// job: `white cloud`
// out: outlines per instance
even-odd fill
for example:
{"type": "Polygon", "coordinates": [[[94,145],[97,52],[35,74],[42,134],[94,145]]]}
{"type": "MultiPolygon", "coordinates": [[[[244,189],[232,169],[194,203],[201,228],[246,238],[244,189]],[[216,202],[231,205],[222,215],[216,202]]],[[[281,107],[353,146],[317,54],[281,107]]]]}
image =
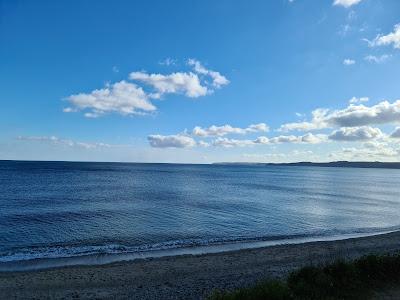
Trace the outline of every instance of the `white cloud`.
{"type": "Polygon", "coordinates": [[[381,160],[385,158],[389,158],[391,160],[398,157],[399,151],[383,143],[379,144],[365,143],[363,148],[358,147],[342,148],[342,150],[333,152],[329,156],[334,159],[358,160],[364,161],[373,160],[381,160]]]}
{"type": "MultiPolygon", "coordinates": [[[[182,94],[190,98],[195,98],[213,93],[215,88],[219,88],[229,83],[227,79],[218,72],[206,69],[197,61],[192,60],[195,72],[177,72],[165,75],[161,74],[151,74],[144,72],[133,72],[129,75],[129,79],[134,80],[143,84],[149,85],[153,90],[148,92],[143,90],[138,84],[122,81],[112,84],[108,84],[102,89],[96,89],[89,93],[85,93],[73,94],[65,99],[72,105],[63,109],[64,112],[70,112],[85,111],[84,115],[89,118],[93,118],[98,117],[107,113],[118,113],[124,115],[147,114],[156,110],[156,108],[150,100],[160,98],[166,94],[182,94]],[[203,79],[206,75],[212,79],[212,85],[203,79]]],[[[166,59],[163,64],[171,65],[176,62],[171,59],[166,59]]],[[[117,68],[113,66],[113,72],[118,72],[117,68]]]]}
{"type": "Polygon", "coordinates": [[[86,111],[85,116],[88,117],[97,117],[107,113],[115,112],[124,115],[149,113],[156,110],[156,107],[150,102],[148,97],[141,87],[139,87],[135,84],[124,81],[120,81],[102,89],[94,90],[89,93],[81,93],[67,97],[66,99],[72,106],[64,109],[64,112],[86,111]]]}
{"type": "Polygon", "coordinates": [[[169,57],[159,62],[160,65],[171,66],[171,65],[175,65],[177,64],[177,60],[175,59],[169,58],[169,57]]]}
{"type": "Polygon", "coordinates": [[[343,62],[343,64],[347,66],[353,65],[357,62],[355,60],[351,59],[344,59],[343,62]]]}
{"type": "Polygon", "coordinates": [[[217,88],[220,88],[221,86],[229,84],[229,80],[218,72],[216,71],[206,69],[200,62],[194,59],[189,59],[188,61],[188,65],[192,66],[195,72],[199,74],[206,75],[210,76],[212,80],[212,85],[217,88]]]}
{"type": "MultiPolygon", "coordinates": [[[[166,94],[183,94],[188,97],[195,98],[209,94],[213,92],[215,88],[220,88],[225,85],[229,84],[229,80],[218,72],[216,71],[206,69],[199,61],[193,59],[189,59],[187,64],[193,68],[193,72],[177,72],[165,75],[161,74],[150,74],[146,72],[132,72],[129,76],[130,79],[149,85],[155,89],[155,93],[149,94],[154,98],[159,98],[166,94]],[[206,80],[203,80],[204,75],[212,79],[212,83],[208,84],[206,80]]],[[[163,62],[163,64],[170,65],[175,63],[175,61],[168,59],[163,62]]]]}
{"type": "Polygon", "coordinates": [[[18,136],[17,139],[23,141],[33,141],[43,143],[47,143],[55,145],[61,145],[71,147],[81,147],[86,149],[90,149],[106,147],[111,147],[111,145],[110,144],[102,143],[95,143],[83,142],[75,141],[68,139],[62,139],[55,136],[18,136]]]}
{"type": "Polygon", "coordinates": [[[369,43],[369,45],[373,47],[376,46],[384,46],[393,45],[394,48],[400,49],[400,24],[396,24],[394,27],[394,31],[386,35],[379,35],[372,41],[365,40],[369,43]]]}
{"type": "Polygon", "coordinates": [[[342,6],[346,8],[350,7],[357,4],[361,2],[363,0],[334,0],[333,5],[342,6]]]}
{"type": "Polygon", "coordinates": [[[63,111],[64,112],[68,113],[71,112],[76,112],[77,110],[71,107],[66,107],[68,108],[64,108],[63,111]]]}
{"type": "Polygon", "coordinates": [[[201,140],[197,142],[197,145],[201,147],[209,147],[210,145],[210,143],[209,143],[201,140]]]}
{"type": "Polygon", "coordinates": [[[394,131],[391,133],[390,137],[393,138],[400,138],[400,127],[396,127],[394,131]]]}
{"type": "Polygon", "coordinates": [[[254,124],[250,125],[246,128],[231,127],[233,126],[227,124],[222,126],[217,126],[213,125],[208,128],[204,128],[197,126],[192,131],[193,135],[198,136],[204,137],[217,136],[222,136],[230,134],[246,134],[252,132],[266,132],[270,129],[269,128],[265,123],[261,123],[257,124],[254,124]]]}
{"type": "Polygon", "coordinates": [[[361,104],[357,105],[351,104],[345,109],[331,111],[327,109],[317,109],[312,112],[313,116],[312,120],[309,123],[308,121],[283,124],[279,130],[284,131],[289,131],[293,130],[306,131],[314,130],[333,127],[355,127],[378,124],[391,124],[400,122],[400,100],[391,103],[387,101],[383,101],[375,105],[369,107],[361,104]]]}
{"type": "Polygon", "coordinates": [[[193,129],[192,133],[196,136],[206,137],[213,136],[223,136],[229,134],[244,134],[247,132],[242,128],[236,128],[229,125],[217,126],[213,125],[208,128],[203,128],[199,126],[197,126],[193,129]]]}
{"type": "Polygon", "coordinates": [[[332,112],[326,116],[326,122],[341,127],[354,127],[366,125],[377,124],[381,124],[396,123],[400,121],[400,100],[390,103],[387,101],[383,101],[375,105],[370,107],[362,105],[351,105],[345,109],[332,112]]]}
{"type": "Polygon", "coordinates": [[[349,101],[350,104],[357,104],[365,102],[368,102],[369,100],[369,98],[367,97],[362,97],[358,98],[356,97],[352,97],[349,101]]]}
{"type": "Polygon", "coordinates": [[[234,147],[240,146],[239,147],[259,145],[269,145],[285,143],[293,143],[314,144],[321,143],[327,141],[327,136],[322,134],[314,135],[310,133],[301,136],[289,135],[287,136],[283,135],[269,138],[264,136],[257,137],[255,140],[250,140],[246,139],[242,140],[223,138],[218,138],[211,143],[215,146],[234,147]]]}
{"type": "Polygon", "coordinates": [[[271,144],[288,143],[298,143],[301,141],[301,137],[296,136],[292,135],[282,135],[280,136],[274,137],[269,140],[269,141],[271,144]]]}
{"type": "Polygon", "coordinates": [[[257,124],[252,124],[248,126],[245,130],[248,132],[267,132],[269,131],[269,127],[264,123],[259,123],[257,124]]]}
{"type": "Polygon", "coordinates": [[[185,132],[181,134],[165,136],[161,135],[150,135],[148,138],[149,142],[152,147],[164,148],[171,147],[179,148],[199,146],[202,147],[209,147],[209,146],[230,148],[235,147],[241,147],[259,145],[271,145],[285,143],[314,144],[326,142],[328,141],[327,135],[323,134],[316,134],[308,133],[300,136],[290,135],[282,135],[269,138],[265,136],[259,136],[253,140],[247,139],[232,139],[224,137],[223,136],[229,133],[237,133],[242,134],[253,130],[264,131],[269,128],[265,126],[257,126],[264,123],[252,125],[246,128],[234,128],[230,126],[211,127],[207,129],[195,128],[193,135],[203,137],[215,136],[218,137],[210,142],[208,142],[201,140],[197,142],[185,132]]]}
{"type": "Polygon", "coordinates": [[[383,63],[388,60],[391,56],[391,55],[384,54],[380,56],[368,55],[364,57],[365,60],[372,63],[383,63]]]}
{"type": "Polygon", "coordinates": [[[327,140],[327,136],[324,134],[317,134],[307,133],[301,137],[301,142],[303,143],[316,144],[320,143],[328,141],[327,140]]]}
{"type": "Polygon", "coordinates": [[[270,144],[291,143],[298,143],[315,144],[323,142],[325,142],[327,139],[326,135],[322,134],[319,134],[315,135],[311,133],[307,133],[307,134],[301,136],[289,135],[283,135],[271,138],[270,138],[269,142],[270,144]]]}
{"type": "Polygon", "coordinates": [[[165,136],[161,135],[150,135],[148,136],[148,140],[151,146],[157,148],[181,148],[194,147],[196,144],[195,140],[189,136],[183,135],[177,134],[179,135],[169,135],[165,136]]]}
{"type": "Polygon", "coordinates": [[[261,137],[257,137],[254,141],[255,144],[269,144],[270,142],[269,138],[265,136],[259,136],[261,137]]]}
{"type": "Polygon", "coordinates": [[[130,79],[145,83],[151,86],[156,90],[156,94],[152,95],[156,98],[158,98],[165,94],[171,94],[169,93],[179,94],[183,94],[188,97],[193,98],[204,96],[210,92],[207,87],[202,85],[198,76],[198,75],[191,72],[179,72],[166,75],[158,74],[149,74],[145,72],[132,72],[129,76],[130,79]]]}
{"type": "Polygon", "coordinates": [[[212,142],[213,146],[220,146],[229,148],[232,147],[237,147],[250,146],[254,145],[254,141],[250,140],[239,140],[235,139],[221,138],[222,137],[218,138],[212,142]]]}
{"type": "Polygon", "coordinates": [[[329,135],[329,139],[337,141],[350,141],[348,142],[357,141],[365,141],[374,139],[383,136],[383,134],[379,128],[375,128],[367,126],[362,126],[364,127],[350,127],[340,128],[340,129],[333,132],[333,133],[329,135]]]}
{"type": "Polygon", "coordinates": [[[301,131],[317,130],[318,129],[326,128],[327,125],[325,120],[326,116],[326,115],[329,111],[330,110],[326,109],[319,108],[313,111],[312,112],[312,121],[308,122],[307,121],[299,122],[287,123],[282,125],[278,130],[279,131],[283,131],[285,132],[294,130],[301,131]]]}
{"type": "Polygon", "coordinates": [[[258,160],[269,159],[279,159],[286,158],[287,156],[287,154],[283,153],[264,153],[260,154],[256,153],[249,153],[251,154],[246,153],[241,156],[244,157],[244,158],[254,160],[254,159],[258,160]]]}

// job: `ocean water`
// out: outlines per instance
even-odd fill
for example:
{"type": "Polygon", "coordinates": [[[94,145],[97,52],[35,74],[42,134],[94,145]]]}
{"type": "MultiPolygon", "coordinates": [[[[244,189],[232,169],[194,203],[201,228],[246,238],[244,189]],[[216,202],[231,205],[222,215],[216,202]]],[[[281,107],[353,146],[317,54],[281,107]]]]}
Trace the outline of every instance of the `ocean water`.
{"type": "Polygon", "coordinates": [[[206,248],[214,249],[220,245],[243,245],[262,242],[293,241],[301,239],[322,239],[348,235],[367,234],[396,230],[400,227],[400,170],[342,168],[272,166],[192,165],[116,163],[48,162],[26,162],[0,161],[0,271],[20,264],[31,265],[41,261],[52,261],[69,258],[95,258],[119,255],[159,253],[166,250],[206,248]]]}

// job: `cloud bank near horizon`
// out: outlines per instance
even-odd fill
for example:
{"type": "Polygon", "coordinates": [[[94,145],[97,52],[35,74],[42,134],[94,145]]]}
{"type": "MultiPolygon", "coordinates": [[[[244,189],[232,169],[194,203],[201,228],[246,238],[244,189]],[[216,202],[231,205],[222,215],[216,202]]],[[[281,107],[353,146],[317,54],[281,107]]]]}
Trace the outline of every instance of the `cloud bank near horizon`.
{"type": "MultiPolygon", "coordinates": [[[[219,126],[215,125],[207,127],[196,126],[190,131],[186,130],[176,135],[165,136],[161,134],[148,136],[150,146],[156,148],[187,148],[202,147],[227,148],[265,146],[271,147],[282,144],[313,145],[326,143],[333,144],[356,144],[354,147],[344,146],[339,150],[332,151],[328,156],[333,159],[359,159],[363,157],[369,159],[375,159],[384,157],[394,159],[400,154],[400,126],[394,127],[396,124],[400,124],[400,99],[390,102],[386,100],[370,105],[365,104],[371,100],[367,97],[352,97],[348,102],[348,106],[335,110],[324,108],[317,108],[311,112],[311,120],[283,124],[278,128],[272,131],[271,136],[264,135],[270,132],[270,127],[265,123],[257,123],[242,127],[237,127],[227,124],[219,126]],[[282,134],[274,135],[273,133],[291,132],[292,131],[302,132],[302,134],[282,134]],[[380,128],[375,126],[392,126],[391,130],[385,132],[380,128]],[[252,136],[252,138],[239,139],[238,136],[252,136]]],[[[283,158],[282,155],[267,156],[276,159],[283,158]]],[[[303,114],[297,117],[304,117],[303,114]]]]}

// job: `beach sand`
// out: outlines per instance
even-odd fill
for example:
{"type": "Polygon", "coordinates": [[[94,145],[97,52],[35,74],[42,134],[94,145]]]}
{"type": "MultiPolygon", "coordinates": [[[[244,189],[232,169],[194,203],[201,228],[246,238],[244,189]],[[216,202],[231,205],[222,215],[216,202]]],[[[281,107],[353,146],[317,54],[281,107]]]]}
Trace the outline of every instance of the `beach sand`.
{"type": "Polygon", "coordinates": [[[44,299],[48,298],[55,299],[181,299],[203,299],[215,289],[233,289],[251,285],[264,278],[283,277],[293,270],[305,265],[326,263],[339,258],[352,259],[371,253],[381,254],[388,253],[395,253],[400,251],[400,231],[381,235],[343,240],[272,246],[270,247],[200,255],[189,255],[151,259],[144,259],[98,266],[76,266],[36,271],[0,273],[0,299],[44,299]]]}

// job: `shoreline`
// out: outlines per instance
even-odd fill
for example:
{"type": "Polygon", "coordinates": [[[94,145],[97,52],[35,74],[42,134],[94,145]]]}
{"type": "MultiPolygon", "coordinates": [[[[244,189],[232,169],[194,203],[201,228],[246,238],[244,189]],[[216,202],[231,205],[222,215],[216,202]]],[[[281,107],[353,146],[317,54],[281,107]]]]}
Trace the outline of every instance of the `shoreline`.
{"type": "Polygon", "coordinates": [[[123,261],[102,265],[70,266],[34,271],[4,272],[0,273],[0,293],[6,298],[72,298],[76,297],[89,298],[109,298],[113,297],[124,298],[157,299],[201,299],[207,296],[215,289],[225,289],[229,290],[251,285],[264,278],[283,277],[292,271],[305,265],[327,263],[339,258],[348,259],[354,259],[367,254],[378,254],[395,253],[400,251],[400,231],[370,236],[330,241],[309,242],[297,244],[282,244],[273,246],[215,253],[191,255],[167,256],[156,258],[147,258],[130,261],[123,261]]]}
{"type": "Polygon", "coordinates": [[[338,241],[364,237],[369,237],[400,231],[397,226],[390,229],[379,231],[372,231],[316,236],[301,236],[285,237],[273,239],[245,240],[231,241],[205,245],[201,245],[171,248],[132,252],[110,253],[96,253],[84,255],[79,255],[55,257],[49,257],[29,259],[15,260],[0,262],[0,273],[13,272],[36,271],[75,266],[93,266],[106,265],[121,262],[128,262],[136,260],[161,258],[164,257],[171,257],[187,255],[203,255],[244,250],[249,249],[255,249],[283,245],[291,245],[308,243],[313,242],[338,241]]]}

